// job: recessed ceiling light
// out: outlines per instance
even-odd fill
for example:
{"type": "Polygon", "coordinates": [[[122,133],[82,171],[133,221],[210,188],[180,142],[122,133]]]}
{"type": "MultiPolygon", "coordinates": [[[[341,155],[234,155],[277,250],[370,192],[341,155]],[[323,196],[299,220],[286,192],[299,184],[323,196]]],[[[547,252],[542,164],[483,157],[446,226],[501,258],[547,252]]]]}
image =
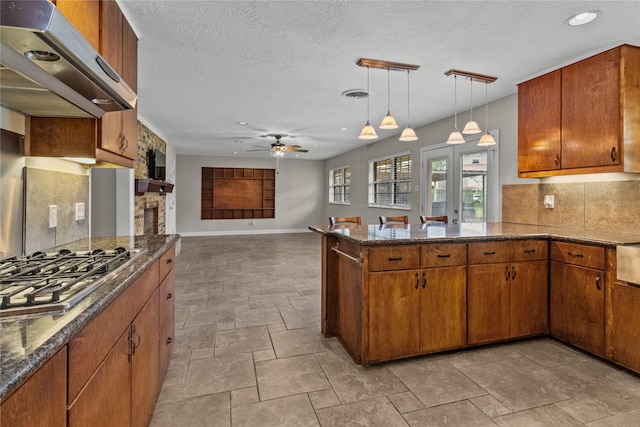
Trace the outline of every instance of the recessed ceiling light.
{"type": "Polygon", "coordinates": [[[248,125],[248,122],[240,121],[237,122],[238,125],[242,125],[243,126],[248,125]]]}
{"type": "Polygon", "coordinates": [[[311,145],[314,147],[318,147],[320,145],[316,144],[311,145]]]}
{"type": "Polygon", "coordinates": [[[348,128],[347,127],[343,127],[339,129],[342,131],[348,131],[348,128]]]}
{"type": "Polygon", "coordinates": [[[234,151],[233,153],[234,155],[238,155],[239,153],[234,151]]]}
{"type": "Polygon", "coordinates": [[[569,18],[565,21],[567,25],[574,26],[578,26],[587,24],[595,20],[598,16],[600,12],[595,10],[591,10],[574,15],[569,18]]]}

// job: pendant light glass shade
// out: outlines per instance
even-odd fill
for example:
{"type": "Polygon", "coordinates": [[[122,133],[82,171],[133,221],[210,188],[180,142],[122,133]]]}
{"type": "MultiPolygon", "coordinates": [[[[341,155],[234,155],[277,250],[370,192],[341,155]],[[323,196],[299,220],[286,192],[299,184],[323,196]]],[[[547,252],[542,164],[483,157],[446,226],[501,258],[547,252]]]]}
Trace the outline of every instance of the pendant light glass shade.
{"type": "Polygon", "coordinates": [[[470,78],[470,83],[471,93],[470,98],[471,102],[470,115],[471,113],[470,121],[466,123],[465,127],[462,131],[463,134],[477,134],[482,132],[477,122],[473,120],[473,92],[472,88],[473,82],[473,78],[470,78]]]}
{"type": "Polygon", "coordinates": [[[454,75],[454,127],[455,131],[452,132],[446,142],[448,144],[461,144],[465,143],[464,137],[462,135],[458,130],[457,125],[457,75],[454,75]]]}
{"type": "Polygon", "coordinates": [[[394,129],[398,128],[398,126],[395,119],[390,113],[390,82],[389,77],[390,71],[391,70],[387,69],[388,73],[388,110],[387,114],[383,119],[379,127],[381,129],[394,129]]]}
{"type": "Polygon", "coordinates": [[[485,82],[485,120],[486,132],[481,138],[477,145],[480,146],[487,146],[496,145],[496,141],[493,138],[489,133],[488,122],[488,102],[487,98],[488,86],[488,82],[485,82]]]}
{"type": "Polygon", "coordinates": [[[410,97],[409,74],[409,70],[407,70],[407,127],[403,131],[399,139],[399,141],[405,142],[409,142],[419,140],[415,132],[411,127],[410,122],[410,102],[409,104],[410,97]]]}
{"type": "Polygon", "coordinates": [[[369,100],[370,96],[369,89],[369,67],[367,67],[367,121],[360,134],[358,138],[361,139],[377,139],[377,135],[374,128],[370,125],[369,120],[369,100]]]}

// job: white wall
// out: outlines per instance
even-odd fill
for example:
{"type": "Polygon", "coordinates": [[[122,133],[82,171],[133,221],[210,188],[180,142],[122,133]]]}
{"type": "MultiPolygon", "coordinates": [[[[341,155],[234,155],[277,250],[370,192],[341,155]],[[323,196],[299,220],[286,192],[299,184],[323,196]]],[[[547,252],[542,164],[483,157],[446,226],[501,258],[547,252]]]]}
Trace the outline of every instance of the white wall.
{"type": "MultiPolygon", "coordinates": [[[[412,178],[414,185],[420,183],[420,151],[422,147],[444,143],[453,129],[453,117],[415,129],[419,139],[414,142],[399,142],[397,136],[385,139],[333,158],[326,161],[325,177],[330,169],[350,165],[352,174],[351,202],[349,206],[325,203],[326,212],[325,216],[362,216],[363,223],[377,223],[379,215],[408,215],[412,223],[417,221],[420,211],[420,192],[412,192],[412,207],[410,211],[367,207],[368,201],[368,162],[373,159],[387,155],[410,151],[413,159],[412,178]]],[[[512,95],[489,104],[489,129],[499,129],[500,163],[500,185],[506,184],[537,183],[538,179],[518,179],[517,174],[517,95],[512,95]]],[[[459,125],[464,126],[465,121],[469,116],[469,112],[460,112],[458,116],[459,125]]],[[[484,107],[475,108],[476,116],[484,118],[484,107]]],[[[484,127],[483,119],[478,122],[484,127]]]]}
{"type": "Polygon", "coordinates": [[[216,157],[185,155],[177,155],[176,172],[176,183],[179,188],[176,199],[176,232],[184,236],[203,235],[271,233],[308,231],[308,226],[326,223],[324,209],[327,198],[326,193],[324,161],[315,161],[291,159],[285,158],[280,160],[276,182],[276,208],[275,219],[200,220],[201,196],[201,167],[275,168],[276,164],[275,159],[216,157]]]}

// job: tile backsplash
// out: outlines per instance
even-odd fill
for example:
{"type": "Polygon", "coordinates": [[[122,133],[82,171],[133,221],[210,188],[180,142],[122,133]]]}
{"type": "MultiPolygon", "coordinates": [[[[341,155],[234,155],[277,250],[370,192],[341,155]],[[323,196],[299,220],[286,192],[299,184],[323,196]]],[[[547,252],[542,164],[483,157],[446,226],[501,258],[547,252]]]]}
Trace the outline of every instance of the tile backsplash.
{"type": "Polygon", "coordinates": [[[27,167],[25,179],[26,184],[25,201],[25,253],[30,254],[38,250],[43,250],[72,241],[87,237],[89,233],[90,206],[89,201],[89,176],[27,167]],[[57,205],[57,227],[49,228],[48,205],[57,205]],[[75,216],[75,203],[85,203],[85,219],[76,221],[75,216]]]}
{"type": "Polygon", "coordinates": [[[515,185],[504,185],[502,189],[502,221],[509,222],[559,227],[581,228],[593,230],[640,233],[640,180],[626,181],[585,182],[579,183],[550,183],[515,185]],[[553,209],[544,208],[543,201],[545,195],[554,195],[555,205],[553,209]]]}

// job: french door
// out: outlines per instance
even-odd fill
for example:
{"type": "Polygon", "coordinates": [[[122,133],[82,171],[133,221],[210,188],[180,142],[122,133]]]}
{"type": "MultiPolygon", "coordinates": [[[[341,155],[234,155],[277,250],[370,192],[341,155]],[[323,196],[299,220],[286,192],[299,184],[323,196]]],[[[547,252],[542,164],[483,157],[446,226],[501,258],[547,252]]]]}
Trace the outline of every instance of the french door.
{"type": "MultiPolygon", "coordinates": [[[[442,144],[423,148],[421,155],[422,178],[421,195],[421,215],[434,216],[448,215],[449,222],[459,223],[492,222],[500,220],[500,195],[498,166],[499,145],[484,147],[477,146],[479,136],[463,144],[457,145],[442,144]]],[[[490,132],[498,142],[498,130],[490,132]]]]}

